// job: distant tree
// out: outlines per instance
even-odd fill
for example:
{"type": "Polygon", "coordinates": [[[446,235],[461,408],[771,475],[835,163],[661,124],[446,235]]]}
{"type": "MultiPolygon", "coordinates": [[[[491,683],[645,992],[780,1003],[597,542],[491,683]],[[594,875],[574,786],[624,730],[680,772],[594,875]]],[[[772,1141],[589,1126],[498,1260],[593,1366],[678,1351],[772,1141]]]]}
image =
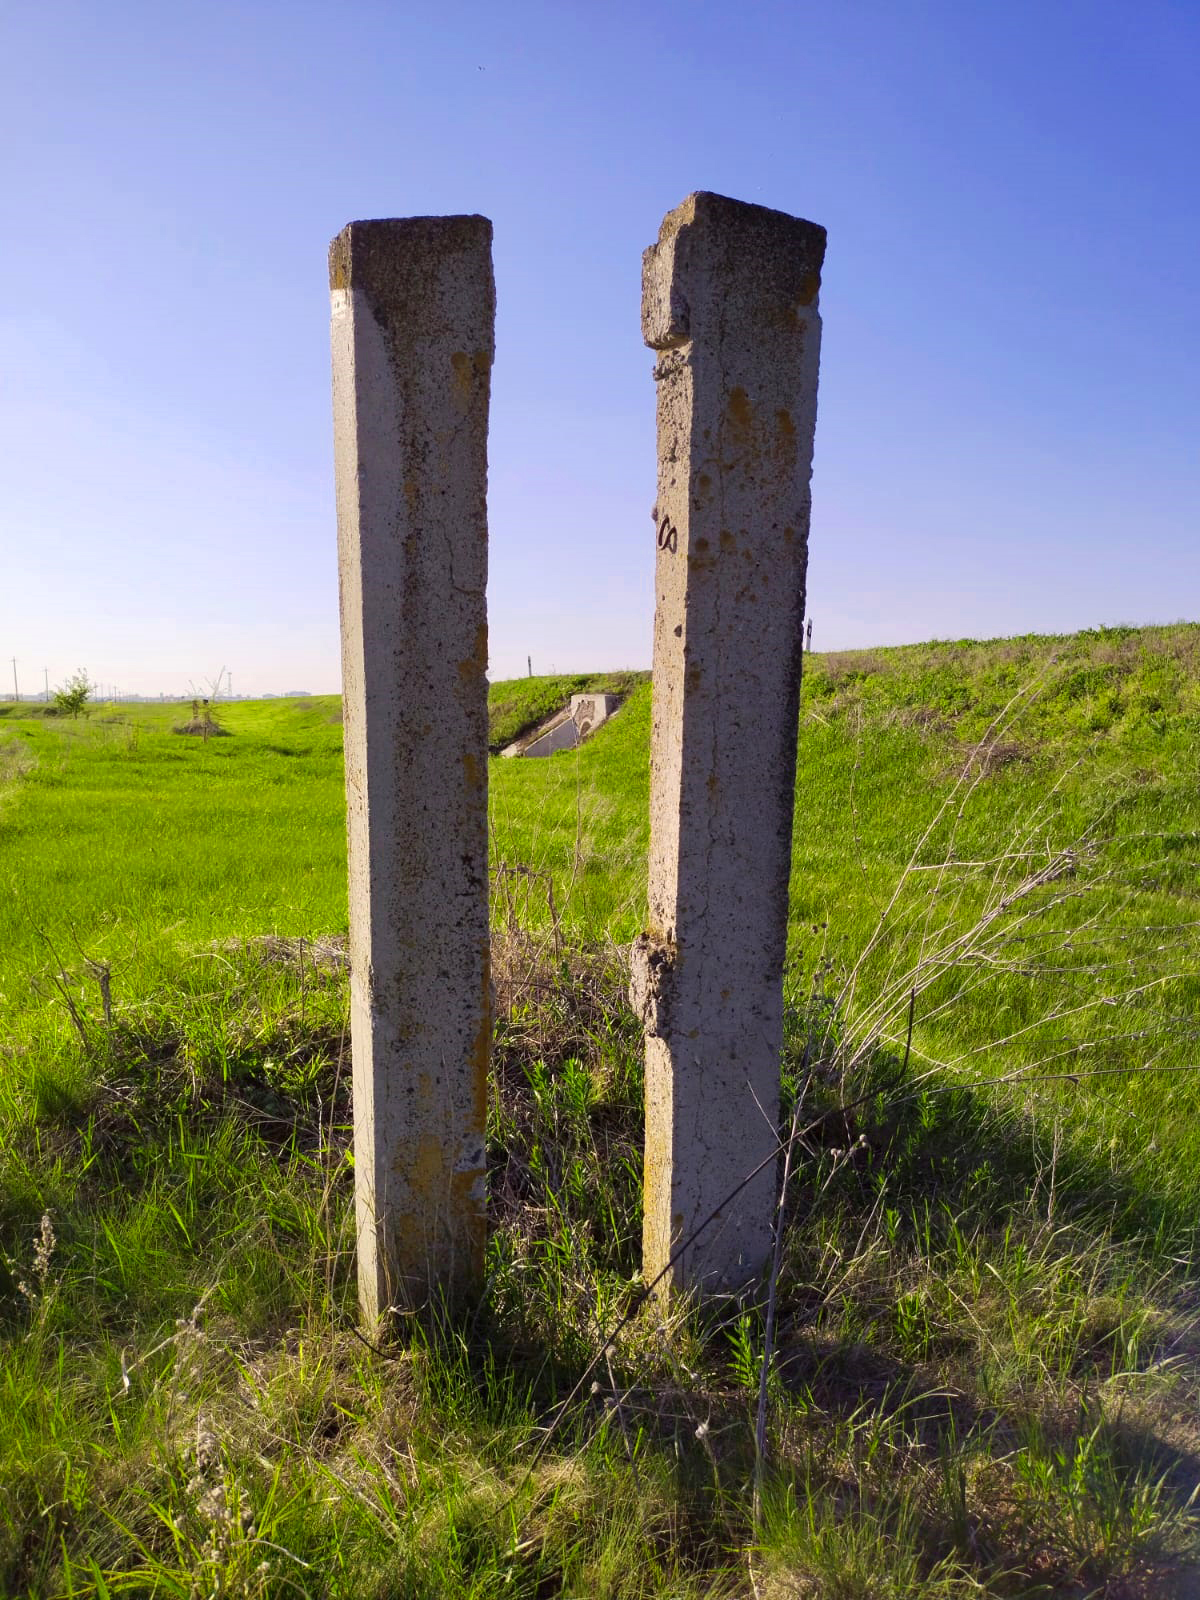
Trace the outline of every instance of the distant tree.
{"type": "Polygon", "coordinates": [[[67,682],[56,690],[54,698],[56,707],[61,714],[68,714],[77,718],[86,708],[93,691],[93,687],[84,669],[79,669],[67,682]]]}

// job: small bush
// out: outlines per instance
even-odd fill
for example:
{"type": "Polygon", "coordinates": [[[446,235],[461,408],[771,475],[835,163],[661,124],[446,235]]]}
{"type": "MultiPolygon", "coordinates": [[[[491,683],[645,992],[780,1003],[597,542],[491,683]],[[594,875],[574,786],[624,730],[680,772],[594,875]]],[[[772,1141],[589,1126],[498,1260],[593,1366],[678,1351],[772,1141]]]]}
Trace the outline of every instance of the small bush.
{"type": "Polygon", "coordinates": [[[56,690],[54,698],[55,706],[59,714],[77,717],[86,710],[93,688],[84,669],[79,669],[67,682],[56,690]]]}

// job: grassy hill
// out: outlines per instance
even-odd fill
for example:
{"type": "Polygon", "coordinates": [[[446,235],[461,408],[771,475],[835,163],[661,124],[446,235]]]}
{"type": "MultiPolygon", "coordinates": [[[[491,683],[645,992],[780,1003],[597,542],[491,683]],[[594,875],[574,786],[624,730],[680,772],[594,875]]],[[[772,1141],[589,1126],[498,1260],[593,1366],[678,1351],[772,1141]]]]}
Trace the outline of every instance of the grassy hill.
{"type": "Polygon", "coordinates": [[[507,745],[532,730],[567,704],[572,695],[586,693],[628,695],[637,687],[648,683],[650,674],[646,672],[623,671],[610,673],[544,676],[504,681],[491,686],[489,709],[489,743],[493,753],[498,753],[507,745]]]}
{"type": "Polygon", "coordinates": [[[712,1308],[638,1306],[641,1044],[623,999],[622,949],[644,916],[650,690],[644,674],[524,680],[491,688],[494,748],[587,687],[629,693],[623,709],[577,752],[491,765],[498,1025],[489,1153],[494,1224],[486,1302],[470,1319],[408,1318],[384,1347],[364,1345],[354,1325],[340,705],[331,697],[222,706],[223,739],[175,734],[187,707],[98,706],[78,721],[0,706],[0,1595],[950,1596],[1200,1594],[1191,1493],[1200,1476],[1196,1302],[1200,1167],[1200,781],[1200,626],[813,655],[804,680],[792,886],[785,1077],[797,1138],[762,1431],[756,1425],[765,1342],[763,1296],[712,1308]],[[632,1313],[606,1357],[603,1332],[632,1313]]]}

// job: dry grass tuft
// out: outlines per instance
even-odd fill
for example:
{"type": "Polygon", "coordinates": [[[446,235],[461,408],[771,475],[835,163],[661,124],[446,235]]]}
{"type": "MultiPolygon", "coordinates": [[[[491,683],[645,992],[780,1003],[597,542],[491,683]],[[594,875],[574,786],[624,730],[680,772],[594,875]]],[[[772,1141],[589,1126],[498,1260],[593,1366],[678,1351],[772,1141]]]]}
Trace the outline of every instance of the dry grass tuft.
{"type": "Polygon", "coordinates": [[[308,970],[323,973],[332,973],[350,970],[346,935],[328,935],[309,938],[302,936],[294,938],[275,934],[269,934],[242,940],[227,941],[221,948],[252,953],[265,965],[284,967],[295,971],[308,970]]]}
{"type": "Polygon", "coordinates": [[[886,673],[889,669],[889,658],[880,651],[844,651],[827,654],[821,659],[825,675],[834,689],[856,680],[886,673]]]}
{"type": "Polygon", "coordinates": [[[36,756],[24,744],[15,739],[10,739],[0,744],[0,783],[19,778],[29,772],[36,764],[36,756]]]}
{"type": "Polygon", "coordinates": [[[1033,758],[1033,753],[1026,744],[1016,740],[986,740],[966,747],[962,764],[958,770],[964,779],[976,777],[986,778],[1019,764],[1028,764],[1033,758]]]}
{"type": "Polygon", "coordinates": [[[497,1020],[497,1055],[501,1063],[534,1057],[556,1065],[572,1056],[593,1052],[597,1038],[606,1034],[612,1019],[628,1009],[629,949],[608,942],[589,948],[569,947],[551,934],[501,928],[492,938],[492,968],[497,1020]]]}

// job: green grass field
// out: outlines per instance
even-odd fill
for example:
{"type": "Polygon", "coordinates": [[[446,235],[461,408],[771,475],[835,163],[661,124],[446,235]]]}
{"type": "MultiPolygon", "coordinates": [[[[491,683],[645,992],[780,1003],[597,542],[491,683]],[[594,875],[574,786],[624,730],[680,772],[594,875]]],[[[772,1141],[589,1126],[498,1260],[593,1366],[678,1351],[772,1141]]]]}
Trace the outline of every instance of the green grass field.
{"type": "Polygon", "coordinates": [[[763,1293],[715,1307],[639,1305],[640,1039],[624,1000],[623,950],[644,915],[650,689],[645,674],[519,680],[491,688],[493,749],[586,687],[627,692],[624,708],[581,749],[540,761],[493,761],[491,785],[498,1024],[489,1143],[493,1221],[486,1300],[468,1317],[412,1316],[379,1348],[357,1333],[352,1252],[340,703],[330,697],[221,706],[225,738],[176,734],[189,707],[100,705],[78,720],[0,702],[0,1595],[13,1596],[966,1596],[1200,1595],[1197,1252],[1200,1211],[1200,625],[812,656],[805,666],[793,869],[785,1085],[797,1128],[773,1337],[766,1346],[763,1293]]]}

